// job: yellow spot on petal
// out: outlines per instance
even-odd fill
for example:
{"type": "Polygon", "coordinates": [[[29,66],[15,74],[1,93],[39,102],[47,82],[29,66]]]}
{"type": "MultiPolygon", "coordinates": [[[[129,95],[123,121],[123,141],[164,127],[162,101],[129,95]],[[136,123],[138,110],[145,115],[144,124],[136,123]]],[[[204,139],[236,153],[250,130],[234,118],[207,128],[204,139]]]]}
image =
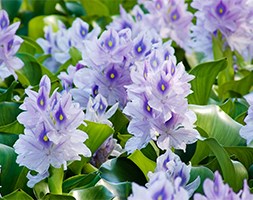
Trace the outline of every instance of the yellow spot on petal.
{"type": "Polygon", "coordinates": [[[40,105],[43,106],[44,104],[44,102],[42,98],[40,101],[40,105]]]}
{"type": "Polygon", "coordinates": [[[147,104],[146,108],[149,113],[151,110],[150,106],[148,105],[147,104]]]}
{"type": "Polygon", "coordinates": [[[177,15],[175,14],[171,17],[175,20],[177,19],[177,15]]]}
{"type": "Polygon", "coordinates": [[[157,9],[160,9],[161,7],[159,3],[157,3],[156,6],[157,9]]]}
{"type": "Polygon", "coordinates": [[[219,10],[220,15],[221,14],[223,13],[223,9],[221,7],[219,10]]]}
{"type": "Polygon", "coordinates": [[[43,139],[46,143],[49,139],[46,134],[43,138],[43,139]]]}
{"type": "Polygon", "coordinates": [[[165,91],[166,88],[164,84],[161,85],[161,90],[164,91],[165,91]]]}
{"type": "Polygon", "coordinates": [[[103,108],[103,105],[100,105],[99,108],[101,110],[103,110],[104,106],[103,108]]]}
{"type": "Polygon", "coordinates": [[[163,200],[163,199],[162,195],[159,195],[157,199],[158,200],[163,200]]]}
{"type": "Polygon", "coordinates": [[[85,31],[83,30],[82,29],[81,33],[84,37],[85,34],[85,31]]]}
{"type": "Polygon", "coordinates": [[[111,47],[112,47],[113,43],[111,40],[108,42],[108,46],[111,47]]]}
{"type": "Polygon", "coordinates": [[[110,75],[111,80],[112,79],[116,78],[115,77],[115,76],[112,72],[110,75]]]}
{"type": "Polygon", "coordinates": [[[139,46],[137,50],[139,52],[143,51],[142,50],[141,46],[139,46]]]}
{"type": "Polygon", "coordinates": [[[62,114],[61,115],[60,113],[59,119],[61,122],[64,118],[62,114]]]}

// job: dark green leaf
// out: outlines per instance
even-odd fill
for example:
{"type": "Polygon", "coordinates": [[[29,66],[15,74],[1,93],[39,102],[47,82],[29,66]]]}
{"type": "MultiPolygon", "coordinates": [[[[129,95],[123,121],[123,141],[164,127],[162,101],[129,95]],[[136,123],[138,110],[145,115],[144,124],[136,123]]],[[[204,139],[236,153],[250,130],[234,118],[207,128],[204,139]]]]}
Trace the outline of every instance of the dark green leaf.
{"type": "Polygon", "coordinates": [[[14,143],[15,143],[19,136],[16,134],[4,133],[0,133],[0,143],[3,144],[7,145],[8,146],[12,147],[14,143]]]}
{"type": "Polygon", "coordinates": [[[140,150],[138,150],[134,151],[130,156],[127,157],[131,160],[138,166],[146,177],[148,180],[148,176],[147,175],[149,171],[154,172],[154,171],[156,167],[156,162],[153,161],[147,158],[140,150]]]}
{"type": "Polygon", "coordinates": [[[86,14],[86,12],[84,8],[79,2],[75,1],[67,1],[65,4],[66,7],[70,15],[81,16],[85,16],[86,14]]]}
{"type": "Polygon", "coordinates": [[[82,189],[91,187],[95,185],[100,179],[98,172],[93,172],[95,173],[85,174],[84,174],[73,176],[69,178],[63,182],[63,192],[67,192],[66,193],[76,188],[82,187],[82,189]]]}
{"type": "Polygon", "coordinates": [[[11,101],[13,96],[13,91],[17,84],[17,82],[15,81],[13,82],[12,82],[11,86],[3,93],[0,94],[0,102],[7,101],[11,101]]]}
{"type": "Polygon", "coordinates": [[[21,111],[19,108],[20,104],[19,103],[7,102],[0,102],[0,132],[9,133],[13,133],[18,134],[23,133],[23,131],[24,129],[22,125],[17,122],[17,117],[21,111]]]}
{"type": "Polygon", "coordinates": [[[219,95],[224,99],[231,97],[240,97],[244,96],[244,95],[249,93],[250,90],[253,85],[253,72],[250,73],[250,74],[240,80],[233,80],[225,83],[219,86],[219,95]]]}
{"type": "Polygon", "coordinates": [[[143,185],[146,183],[146,179],[141,170],[129,159],[122,157],[121,157],[109,160],[102,165],[99,170],[101,174],[101,177],[107,181],[116,183],[125,182],[135,182],[140,184],[143,185]]]}
{"type": "Polygon", "coordinates": [[[96,200],[109,200],[113,198],[114,197],[113,195],[108,189],[101,185],[90,188],[82,189],[76,189],[71,191],[70,193],[74,196],[76,200],[96,200]]]}
{"type": "Polygon", "coordinates": [[[0,3],[2,6],[1,8],[7,11],[8,14],[11,21],[15,18],[13,17],[16,17],[20,7],[22,3],[22,0],[1,0],[0,3]]]}
{"type": "Polygon", "coordinates": [[[197,116],[197,120],[196,125],[206,132],[210,138],[214,138],[221,144],[225,146],[244,146],[246,142],[239,134],[239,131],[241,127],[241,124],[240,124],[235,121],[230,117],[216,105],[198,106],[194,105],[190,105],[190,109],[195,112],[197,116]]]}
{"type": "Polygon", "coordinates": [[[0,155],[1,175],[1,184],[2,188],[1,189],[1,193],[2,195],[6,195],[12,192],[16,189],[21,188],[27,191],[28,187],[27,189],[26,183],[27,185],[27,180],[26,175],[28,171],[27,169],[23,167],[19,167],[17,163],[16,162],[16,155],[14,151],[11,147],[1,144],[0,145],[0,151],[1,157],[0,155]]]}
{"type": "Polygon", "coordinates": [[[232,161],[232,162],[234,166],[235,172],[234,176],[235,176],[236,183],[235,181],[234,191],[239,192],[240,188],[241,190],[243,186],[243,181],[246,179],[248,179],[248,174],[247,170],[243,164],[237,161],[232,161]]]}
{"type": "Polygon", "coordinates": [[[68,194],[61,194],[63,195],[57,194],[47,194],[40,200],[76,200],[74,197],[68,194]]]}
{"type": "Polygon", "coordinates": [[[38,43],[37,43],[32,39],[28,37],[24,36],[22,36],[23,41],[24,40],[20,47],[21,48],[17,51],[20,53],[28,53],[32,55],[37,54],[42,54],[43,52],[43,50],[38,43]]]}
{"type": "Polygon", "coordinates": [[[190,71],[190,74],[194,75],[196,77],[191,82],[193,93],[188,96],[189,103],[194,104],[202,105],[206,105],[208,102],[212,88],[213,85],[219,72],[226,68],[227,64],[227,63],[226,59],[222,59],[220,60],[211,62],[203,63],[197,66],[190,71]]]}

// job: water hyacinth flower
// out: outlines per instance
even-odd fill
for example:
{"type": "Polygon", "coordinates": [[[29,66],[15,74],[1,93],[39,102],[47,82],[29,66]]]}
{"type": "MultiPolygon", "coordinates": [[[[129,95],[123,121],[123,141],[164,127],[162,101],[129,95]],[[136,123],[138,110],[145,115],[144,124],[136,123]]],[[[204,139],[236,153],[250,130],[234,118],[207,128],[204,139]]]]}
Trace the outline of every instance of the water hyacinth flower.
{"type": "Polygon", "coordinates": [[[128,102],[123,112],[130,117],[131,117],[128,129],[129,133],[133,134],[133,138],[127,141],[126,145],[126,149],[128,152],[132,152],[137,148],[139,149],[144,147],[151,139],[155,140],[160,148],[165,150],[171,147],[182,149],[186,149],[186,144],[195,142],[197,140],[198,134],[193,125],[196,120],[196,116],[193,112],[188,110],[188,103],[186,97],[191,93],[189,81],[192,80],[193,76],[187,74],[182,63],[176,65],[173,61],[170,55],[168,60],[161,60],[162,64],[158,64],[158,59],[156,68],[153,67],[145,61],[138,63],[131,68],[131,78],[133,82],[130,86],[126,86],[130,102],[128,102]]]}
{"type": "Polygon", "coordinates": [[[213,0],[208,2],[204,1],[194,0],[191,5],[194,8],[198,11],[195,13],[197,20],[196,26],[192,27],[193,33],[193,47],[202,45],[203,46],[209,42],[212,42],[212,37],[216,37],[218,30],[222,35],[224,42],[224,47],[229,46],[232,51],[236,50],[247,60],[252,59],[252,47],[253,43],[252,30],[253,25],[252,22],[253,17],[252,10],[252,5],[249,1],[245,0],[234,0],[230,1],[226,0],[213,0]],[[197,34],[201,31],[205,36],[197,34]],[[210,36],[207,35],[207,31],[208,33],[210,36]],[[243,10],[245,12],[240,12],[243,10]]]}
{"type": "Polygon", "coordinates": [[[49,79],[45,74],[40,81],[40,87],[38,92],[33,91],[30,89],[26,89],[26,94],[29,96],[25,98],[24,102],[20,107],[23,111],[17,118],[19,122],[25,126],[25,133],[21,135],[14,145],[15,152],[18,154],[17,159],[17,163],[22,166],[26,166],[30,170],[37,172],[39,174],[33,176],[29,173],[27,177],[32,179],[28,183],[28,187],[33,187],[34,184],[41,180],[42,177],[47,177],[49,167],[52,166],[59,169],[62,165],[66,170],[67,163],[68,161],[79,160],[81,159],[80,155],[87,157],[92,156],[90,151],[83,142],[88,138],[87,134],[77,128],[83,123],[84,118],[84,114],[78,103],[72,103],[71,96],[70,94],[66,93],[61,94],[56,91],[50,96],[51,84],[49,79]]]}
{"type": "Polygon", "coordinates": [[[194,200],[206,200],[219,199],[223,200],[227,199],[236,200],[246,200],[251,199],[253,198],[253,194],[250,193],[248,185],[246,179],[244,182],[244,186],[243,190],[242,190],[237,193],[236,193],[230,188],[228,184],[223,183],[222,177],[221,176],[217,170],[214,174],[214,180],[207,179],[205,180],[203,185],[204,195],[198,194],[198,193],[194,195],[194,200]]]}
{"type": "Polygon", "coordinates": [[[23,41],[19,36],[15,35],[16,32],[20,24],[20,22],[12,23],[14,24],[10,25],[9,18],[7,12],[4,10],[0,10],[0,79],[4,79],[12,74],[16,80],[17,78],[17,74],[16,76],[15,70],[18,70],[22,68],[24,64],[19,58],[15,56],[15,55],[20,47],[20,46],[23,41]]]}
{"type": "Polygon", "coordinates": [[[135,183],[132,184],[132,193],[128,198],[128,200],[135,200],[144,199],[148,200],[159,199],[177,199],[188,200],[189,198],[188,192],[182,187],[180,185],[181,181],[181,177],[177,177],[174,181],[169,181],[171,180],[167,178],[167,174],[166,173],[161,171],[162,172],[155,173],[155,174],[150,180],[147,187],[140,186],[135,183]]]}

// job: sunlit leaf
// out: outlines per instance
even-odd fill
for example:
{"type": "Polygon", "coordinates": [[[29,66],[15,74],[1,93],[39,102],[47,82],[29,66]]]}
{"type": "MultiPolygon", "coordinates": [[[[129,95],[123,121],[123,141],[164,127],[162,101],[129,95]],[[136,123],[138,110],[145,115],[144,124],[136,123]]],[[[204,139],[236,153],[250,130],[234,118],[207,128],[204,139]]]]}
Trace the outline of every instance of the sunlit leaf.
{"type": "Polygon", "coordinates": [[[207,134],[210,138],[214,138],[221,144],[225,146],[235,146],[239,145],[242,146],[246,144],[246,141],[240,136],[239,131],[242,125],[235,121],[230,117],[216,105],[198,106],[194,105],[190,105],[190,109],[196,113],[197,117],[196,125],[206,132],[207,134]]]}
{"type": "Polygon", "coordinates": [[[2,198],[5,200],[33,200],[33,198],[26,193],[20,189],[19,189],[15,191],[10,194],[7,195],[2,198]]]}
{"type": "Polygon", "coordinates": [[[74,197],[68,194],[61,194],[63,195],[57,194],[47,194],[40,200],[76,200],[74,197]]]}

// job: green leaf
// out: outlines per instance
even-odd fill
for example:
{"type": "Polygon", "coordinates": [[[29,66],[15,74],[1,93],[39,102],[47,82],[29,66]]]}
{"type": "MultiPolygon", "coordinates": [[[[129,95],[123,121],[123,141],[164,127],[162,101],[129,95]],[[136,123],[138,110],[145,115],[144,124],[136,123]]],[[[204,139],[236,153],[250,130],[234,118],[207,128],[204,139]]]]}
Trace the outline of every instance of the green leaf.
{"type": "Polygon", "coordinates": [[[72,194],[75,198],[77,200],[96,200],[94,199],[100,200],[98,199],[104,200],[108,200],[113,199],[114,196],[108,189],[101,185],[90,188],[82,189],[76,189],[71,191],[70,194],[72,194]]]}
{"type": "Polygon", "coordinates": [[[69,14],[71,15],[80,16],[85,16],[86,14],[86,12],[84,8],[79,2],[75,1],[68,1],[64,3],[66,4],[65,5],[67,9],[69,14]]]}
{"type": "Polygon", "coordinates": [[[32,56],[28,54],[24,53],[20,53],[16,55],[24,62],[24,67],[18,71],[17,70],[18,79],[24,87],[31,85],[34,86],[34,85],[38,85],[42,76],[42,71],[40,63],[32,56]]]}
{"type": "Polygon", "coordinates": [[[84,189],[84,188],[88,188],[93,186],[100,180],[100,176],[99,176],[98,172],[94,172],[89,174],[84,174],[73,176],[67,179],[63,182],[63,192],[65,192],[67,193],[76,188],[81,187],[84,189]]]}
{"type": "Polygon", "coordinates": [[[16,86],[16,85],[19,83],[15,81],[13,82],[12,82],[11,86],[3,93],[0,94],[0,102],[7,101],[11,101],[13,96],[13,91],[16,86]]]}
{"type": "Polygon", "coordinates": [[[24,40],[20,47],[18,51],[20,53],[28,53],[32,55],[37,54],[42,54],[44,51],[43,50],[38,43],[37,43],[32,39],[28,37],[24,36],[22,36],[23,41],[24,40]]]}
{"type": "Polygon", "coordinates": [[[147,179],[148,181],[148,175],[147,177],[148,172],[154,172],[154,171],[156,167],[156,162],[153,161],[146,157],[140,150],[138,150],[134,151],[130,156],[127,157],[131,160],[139,167],[147,179]]]}
{"type": "Polygon", "coordinates": [[[208,178],[212,180],[214,176],[212,171],[208,168],[204,166],[200,166],[194,167],[195,166],[191,167],[190,175],[190,179],[189,182],[195,181],[194,180],[198,177],[200,177],[200,184],[196,191],[194,192],[197,193],[203,193],[203,182],[208,178]]]}
{"type": "Polygon", "coordinates": [[[15,17],[16,17],[22,3],[22,0],[1,0],[0,3],[2,6],[2,7],[0,6],[2,9],[6,10],[9,16],[11,22],[14,18],[15,17]]]}
{"type": "Polygon", "coordinates": [[[234,119],[237,119],[241,115],[248,111],[248,105],[245,105],[247,104],[241,101],[238,101],[238,99],[228,99],[224,104],[220,105],[220,108],[230,116],[234,119]]]}
{"type": "Polygon", "coordinates": [[[103,180],[103,185],[108,188],[110,189],[110,191],[117,197],[114,199],[122,200],[126,200],[131,193],[132,185],[130,182],[125,182],[115,183],[103,180]]]}
{"type": "MultiPolygon", "coordinates": [[[[26,175],[28,171],[27,169],[23,167],[19,167],[17,163],[16,162],[16,155],[13,148],[10,147],[3,144],[0,144],[0,151],[1,157],[0,155],[1,175],[1,184],[2,188],[1,189],[1,193],[2,195],[6,195],[12,192],[16,189],[21,188],[27,191],[29,191],[29,190],[26,185],[27,184],[27,180],[26,175]]],[[[21,198],[17,198],[15,199],[19,199],[21,198]]]]}
{"type": "Polygon", "coordinates": [[[74,47],[71,47],[69,51],[70,57],[71,55],[72,65],[74,65],[75,66],[78,62],[79,61],[82,59],[82,56],[80,51],[74,47]]]}
{"type": "Polygon", "coordinates": [[[50,192],[54,194],[61,194],[62,192],[62,187],[64,172],[63,167],[59,168],[56,168],[52,166],[50,166],[49,171],[50,176],[48,178],[48,184],[50,192]]]}
{"type": "Polygon", "coordinates": [[[0,133],[0,143],[3,144],[8,145],[6,146],[12,147],[18,138],[19,136],[16,134],[4,133],[0,133]]]}
{"type": "Polygon", "coordinates": [[[224,181],[228,183],[232,188],[237,189],[236,178],[235,176],[231,176],[231,174],[235,174],[235,169],[233,164],[228,154],[224,148],[213,138],[209,138],[203,141],[198,141],[198,143],[202,143],[202,148],[197,150],[192,160],[195,160],[195,157],[199,157],[198,153],[202,154],[201,150],[202,151],[207,151],[208,153],[208,149],[212,152],[217,159],[218,162],[221,169],[224,180],[224,181]]]}
{"type": "Polygon", "coordinates": [[[26,193],[20,189],[19,189],[15,191],[10,194],[7,195],[3,197],[3,200],[33,200],[33,198],[26,193]]]}
{"type": "Polygon", "coordinates": [[[50,192],[49,190],[48,183],[46,182],[47,180],[45,179],[36,184],[35,185],[33,188],[34,196],[35,194],[36,199],[42,199],[46,194],[50,192]]]}
{"type": "Polygon", "coordinates": [[[212,88],[213,85],[219,72],[226,68],[227,64],[227,63],[226,59],[222,59],[220,60],[211,62],[203,63],[197,66],[190,71],[190,74],[194,75],[195,77],[196,78],[191,81],[191,88],[193,92],[193,93],[188,96],[188,100],[190,104],[206,105],[210,96],[212,88]]]}
{"type": "Polygon", "coordinates": [[[219,86],[219,96],[223,98],[221,99],[225,99],[231,97],[241,97],[249,93],[251,88],[253,85],[253,72],[250,72],[248,75],[240,80],[233,80],[225,83],[219,86]]]}
{"type": "Polygon", "coordinates": [[[40,200],[76,200],[74,197],[68,194],[47,194],[40,200]]]}
{"type": "Polygon", "coordinates": [[[253,148],[249,147],[246,147],[236,146],[234,147],[224,147],[225,149],[228,153],[228,154],[234,158],[239,160],[246,168],[246,169],[250,169],[249,168],[253,163],[253,148]]]}
{"type": "Polygon", "coordinates": [[[215,105],[200,106],[194,105],[190,105],[189,108],[196,113],[197,117],[196,127],[197,126],[201,128],[201,129],[205,131],[210,138],[214,138],[221,144],[225,146],[245,146],[246,142],[245,139],[241,138],[239,131],[242,126],[242,125],[236,122],[217,106],[215,105]]]}
{"type": "Polygon", "coordinates": [[[243,185],[243,181],[246,179],[248,179],[248,174],[247,170],[243,164],[237,161],[232,161],[233,165],[234,165],[235,173],[235,178],[236,182],[235,183],[234,189],[237,193],[241,188],[242,190],[243,185]]]}
{"type": "Polygon", "coordinates": [[[88,16],[109,16],[109,11],[108,9],[101,1],[97,0],[91,0],[93,1],[87,0],[81,0],[81,2],[83,6],[86,11],[88,16]]]}
{"type": "MultiPolygon", "coordinates": [[[[105,124],[101,124],[93,122],[86,121],[87,125],[87,126],[82,125],[78,128],[81,130],[82,130],[87,133],[89,137],[85,142],[85,143],[90,150],[91,150],[92,154],[98,149],[109,136],[113,134],[114,130],[112,128],[105,124]]],[[[81,161],[76,161],[69,165],[70,169],[77,174],[80,174],[83,167],[85,163],[86,163],[91,159],[82,157],[81,161]]]]}
{"type": "Polygon", "coordinates": [[[58,15],[50,15],[48,16],[38,16],[33,18],[29,21],[28,28],[28,36],[34,39],[36,39],[42,37],[43,39],[44,35],[44,30],[43,30],[45,26],[52,26],[54,32],[58,30],[58,20],[65,22],[66,20],[66,18],[62,16],[58,15]]]}
{"type": "Polygon", "coordinates": [[[19,108],[20,104],[19,103],[9,102],[0,102],[0,132],[7,133],[13,133],[18,134],[23,133],[24,127],[20,124],[17,121],[17,117],[21,111],[19,108]]]}
{"type": "Polygon", "coordinates": [[[99,169],[99,171],[101,174],[101,178],[105,179],[107,181],[115,183],[126,182],[135,182],[141,185],[143,185],[146,183],[146,179],[142,172],[131,160],[124,157],[121,157],[109,160],[103,164],[102,165],[99,169]]]}

